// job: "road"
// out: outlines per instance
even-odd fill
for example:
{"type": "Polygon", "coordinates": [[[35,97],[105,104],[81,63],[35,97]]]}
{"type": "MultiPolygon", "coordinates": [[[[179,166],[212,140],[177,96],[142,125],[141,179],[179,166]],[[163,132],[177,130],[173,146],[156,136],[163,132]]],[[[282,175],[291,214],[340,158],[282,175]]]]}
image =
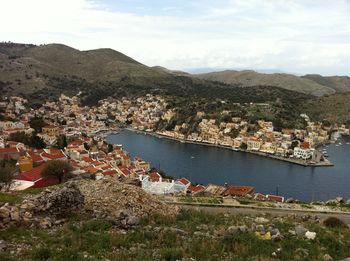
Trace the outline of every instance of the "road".
{"type": "Polygon", "coordinates": [[[173,202],[167,202],[165,203],[177,205],[184,209],[190,209],[199,211],[203,211],[211,213],[227,213],[237,215],[258,215],[267,214],[275,216],[288,216],[292,215],[303,216],[307,215],[316,216],[321,220],[323,220],[329,217],[336,217],[340,219],[347,224],[350,225],[350,213],[340,212],[324,212],[316,211],[287,209],[267,208],[252,207],[242,206],[237,206],[211,205],[192,204],[173,202]]]}

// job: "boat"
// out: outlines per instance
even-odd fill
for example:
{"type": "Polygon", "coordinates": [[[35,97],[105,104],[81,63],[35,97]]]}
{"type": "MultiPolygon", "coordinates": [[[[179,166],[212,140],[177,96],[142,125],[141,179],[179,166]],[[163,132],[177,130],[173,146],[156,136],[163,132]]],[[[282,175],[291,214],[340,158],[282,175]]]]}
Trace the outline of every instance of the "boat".
{"type": "Polygon", "coordinates": [[[350,142],[346,142],[347,145],[350,145],[350,142]]]}
{"type": "Polygon", "coordinates": [[[191,159],[194,159],[196,157],[192,156],[191,155],[191,159]]]}
{"type": "Polygon", "coordinates": [[[237,148],[231,148],[235,151],[239,151],[239,149],[237,148]]]}

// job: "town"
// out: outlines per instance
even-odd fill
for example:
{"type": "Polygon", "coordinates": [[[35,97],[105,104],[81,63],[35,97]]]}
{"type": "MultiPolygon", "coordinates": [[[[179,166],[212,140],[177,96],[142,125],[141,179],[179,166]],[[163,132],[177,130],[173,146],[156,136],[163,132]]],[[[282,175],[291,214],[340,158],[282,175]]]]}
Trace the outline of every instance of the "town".
{"type": "MultiPolygon", "coordinates": [[[[228,122],[218,122],[205,116],[205,112],[196,112],[201,121],[196,132],[185,135],[182,130],[188,128],[187,124],[175,125],[173,130],[157,130],[158,121],[170,121],[176,113],[175,108],[169,108],[166,98],[151,94],[133,99],[125,97],[119,100],[106,99],[99,102],[98,106],[90,107],[80,105],[78,96],[69,97],[62,94],[58,101],[47,102],[37,109],[29,108],[27,100],[20,97],[5,97],[0,103],[0,160],[4,162],[15,162],[15,167],[9,169],[10,174],[8,180],[1,180],[8,183],[10,190],[23,190],[29,188],[40,188],[60,183],[62,180],[56,176],[42,175],[50,162],[63,161],[69,163],[71,177],[92,177],[98,180],[106,176],[112,176],[122,180],[134,181],[148,193],[158,195],[197,195],[201,193],[219,196],[249,197],[257,200],[281,202],[285,201],[284,196],[255,193],[255,188],[251,186],[200,184],[193,184],[185,177],[176,179],[168,177],[139,157],[132,158],[123,148],[121,144],[108,144],[105,140],[107,135],[118,131],[123,127],[181,141],[219,146],[236,150],[242,150],[263,155],[270,155],[296,163],[302,163],[311,165],[322,164],[326,165],[330,163],[321,152],[315,148],[319,145],[331,142],[331,130],[343,134],[349,134],[349,129],[345,125],[327,126],[311,121],[307,115],[301,115],[307,123],[307,129],[284,129],[280,132],[275,130],[271,121],[258,120],[253,128],[246,120],[238,117],[231,118],[228,122]]],[[[223,110],[224,115],[229,113],[223,110]]]]}

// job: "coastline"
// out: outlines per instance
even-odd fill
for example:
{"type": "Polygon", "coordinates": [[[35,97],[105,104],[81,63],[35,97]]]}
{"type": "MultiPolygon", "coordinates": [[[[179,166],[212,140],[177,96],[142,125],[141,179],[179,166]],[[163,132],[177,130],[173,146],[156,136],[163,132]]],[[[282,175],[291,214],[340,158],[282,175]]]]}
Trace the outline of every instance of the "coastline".
{"type": "Polygon", "coordinates": [[[157,138],[165,138],[171,140],[177,141],[178,142],[191,144],[208,146],[226,149],[233,151],[253,154],[256,155],[269,158],[286,162],[299,165],[306,167],[330,167],[335,165],[326,159],[326,161],[312,164],[308,162],[306,162],[302,160],[290,158],[286,158],[269,154],[262,152],[255,151],[251,151],[239,149],[235,149],[230,146],[221,145],[195,141],[176,139],[178,138],[170,137],[165,135],[161,135],[157,133],[149,131],[144,131],[136,129],[130,127],[126,127],[124,128],[120,128],[140,134],[148,135],[153,136],[157,138]]]}

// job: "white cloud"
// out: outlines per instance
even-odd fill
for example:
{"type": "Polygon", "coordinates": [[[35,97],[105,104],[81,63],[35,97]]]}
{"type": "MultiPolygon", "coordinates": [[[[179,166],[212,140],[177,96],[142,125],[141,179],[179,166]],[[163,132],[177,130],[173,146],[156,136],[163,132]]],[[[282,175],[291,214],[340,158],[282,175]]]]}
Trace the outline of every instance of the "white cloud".
{"type": "Polygon", "coordinates": [[[313,1],[309,0],[220,0],[215,4],[211,1],[192,1],[194,10],[189,14],[183,13],[179,15],[178,6],[162,7],[162,14],[128,13],[107,8],[98,1],[78,0],[34,0],[30,1],[10,0],[0,0],[1,7],[0,12],[0,40],[41,44],[55,42],[63,43],[81,49],[108,47],[118,50],[150,66],[160,65],[175,69],[198,67],[275,69],[303,73],[347,74],[350,67],[350,2],[345,0],[328,1],[324,0],[313,1]]]}

